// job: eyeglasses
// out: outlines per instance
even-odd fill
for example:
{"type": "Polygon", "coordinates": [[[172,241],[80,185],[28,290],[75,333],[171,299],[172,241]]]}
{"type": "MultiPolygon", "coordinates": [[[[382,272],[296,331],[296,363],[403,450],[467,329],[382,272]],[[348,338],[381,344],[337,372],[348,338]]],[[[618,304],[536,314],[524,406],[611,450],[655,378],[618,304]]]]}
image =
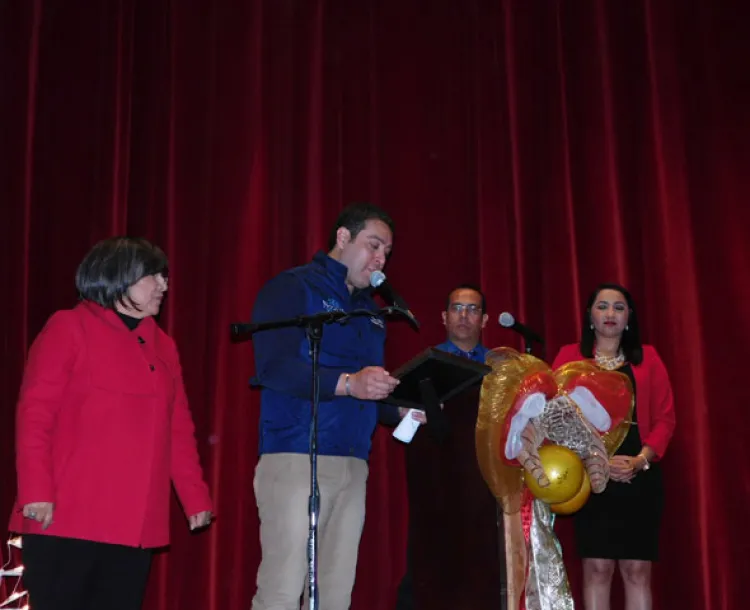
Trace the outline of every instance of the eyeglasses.
{"type": "Polygon", "coordinates": [[[474,304],[455,303],[451,303],[448,309],[452,312],[460,315],[462,312],[466,311],[468,315],[477,315],[481,314],[482,310],[481,306],[474,304]]]}

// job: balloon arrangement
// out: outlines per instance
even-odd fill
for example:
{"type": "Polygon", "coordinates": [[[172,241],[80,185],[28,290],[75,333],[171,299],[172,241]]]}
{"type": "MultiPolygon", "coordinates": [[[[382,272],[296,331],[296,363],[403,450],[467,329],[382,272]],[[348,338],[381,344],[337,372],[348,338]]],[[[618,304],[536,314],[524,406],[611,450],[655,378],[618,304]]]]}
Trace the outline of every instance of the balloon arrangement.
{"type": "Polygon", "coordinates": [[[485,481],[505,512],[506,565],[509,573],[509,608],[520,608],[525,601],[526,610],[572,608],[573,604],[558,542],[553,532],[554,514],[573,514],[584,506],[591,493],[602,493],[609,479],[609,460],[626,436],[634,407],[632,386],[628,377],[621,373],[601,370],[589,361],[569,363],[554,371],[542,360],[509,348],[497,348],[488,353],[487,362],[493,370],[484,378],[476,427],[476,447],[479,466],[485,481]]]}

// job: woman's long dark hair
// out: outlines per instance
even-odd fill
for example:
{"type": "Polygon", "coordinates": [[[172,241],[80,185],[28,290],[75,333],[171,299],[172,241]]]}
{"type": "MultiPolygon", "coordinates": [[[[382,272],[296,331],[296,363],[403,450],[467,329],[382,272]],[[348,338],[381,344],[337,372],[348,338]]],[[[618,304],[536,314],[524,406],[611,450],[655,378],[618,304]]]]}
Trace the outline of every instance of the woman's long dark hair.
{"type": "Polygon", "coordinates": [[[580,350],[582,355],[587,358],[594,357],[595,332],[592,327],[591,310],[600,292],[608,289],[620,292],[625,298],[629,311],[627,326],[622,335],[620,345],[627,361],[635,365],[641,364],[643,360],[643,352],[636,309],[631,295],[627,289],[615,283],[602,283],[591,294],[587,302],[582,321],[582,333],[580,343],[580,350]]]}

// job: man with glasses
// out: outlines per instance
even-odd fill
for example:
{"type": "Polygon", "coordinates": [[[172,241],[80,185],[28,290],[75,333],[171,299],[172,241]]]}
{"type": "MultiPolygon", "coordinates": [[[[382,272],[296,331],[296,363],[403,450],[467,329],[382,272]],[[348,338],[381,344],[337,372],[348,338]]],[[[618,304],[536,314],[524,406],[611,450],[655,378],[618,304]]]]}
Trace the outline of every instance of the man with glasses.
{"type": "MultiPolygon", "coordinates": [[[[472,360],[483,363],[488,350],[480,341],[482,330],[488,321],[485,296],[479,287],[468,284],[462,284],[452,290],[447,298],[446,309],[442,313],[442,319],[447,332],[446,341],[435,347],[440,350],[472,360]]],[[[416,606],[415,601],[412,565],[414,538],[412,521],[407,548],[407,565],[406,572],[399,586],[395,610],[413,610],[416,606]]]]}
{"type": "Polygon", "coordinates": [[[484,362],[487,349],[480,342],[481,332],[488,320],[485,297],[479,288],[468,284],[464,284],[454,289],[450,294],[448,298],[446,309],[442,314],[442,319],[447,331],[447,341],[435,347],[441,350],[480,362],[484,362]]]}

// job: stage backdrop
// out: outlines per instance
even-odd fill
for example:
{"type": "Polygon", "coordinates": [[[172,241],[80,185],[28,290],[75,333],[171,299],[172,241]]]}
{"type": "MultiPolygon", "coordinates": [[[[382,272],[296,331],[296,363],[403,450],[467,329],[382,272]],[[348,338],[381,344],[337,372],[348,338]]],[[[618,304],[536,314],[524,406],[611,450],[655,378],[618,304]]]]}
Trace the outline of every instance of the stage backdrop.
{"type": "MultiPolygon", "coordinates": [[[[744,364],[750,338],[750,292],[747,196],[750,159],[748,10],[738,2],[666,0],[625,2],[338,0],[108,0],[5,0],[0,3],[0,198],[0,275],[3,282],[0,381],[0,513],[4,521],[14,496],[13,409],[28,345],[53,311],[75,305],[75,267],[93,242],[116,233],[145,236],[164,246],[171,259],[170,294],[161,323],[179,342],[202,456],[219,515],[209,532],[191,536],[174,502],[172,551],[155,562],[146,610],[247,610],[251,601],[259,555],[257,515],[252,490],[257,440],[258,395],[246,386],[254,368],[250,344],[230,344],[229,323],[247,318],[260,285],[286,267],[303,263],[326,242],[327,229],[346,202],[369,199],[391,211],[397,226],[394,253],[386,271],[424,325],[419,335],[399,323],[391,325],[387,360],[391,368],[445,336],[439,317],[447,292],[458,282],[479,282],[487,292],[490,320],[484,339],[488,345],[518,345],[516,337],[496,325],[497,314],[507,309],[547,337],[548,357],[578,336],[582,301],[596,283],[610,279],[628,284],[637,300],[645,338],[659,349],[674,383],[679,427],[665,461],[667,496],[662,562],[655,573],[656,607],[714,610],[741,608],[750,538],[746,528],[750,481],[745,442],[748,431],[744,364]]],[[[404,562],[406,522],[403,451],[383,430],[378,432],[372,457],[367,516],[353,605],[354,610],[390,610],[404,562]]]]}

